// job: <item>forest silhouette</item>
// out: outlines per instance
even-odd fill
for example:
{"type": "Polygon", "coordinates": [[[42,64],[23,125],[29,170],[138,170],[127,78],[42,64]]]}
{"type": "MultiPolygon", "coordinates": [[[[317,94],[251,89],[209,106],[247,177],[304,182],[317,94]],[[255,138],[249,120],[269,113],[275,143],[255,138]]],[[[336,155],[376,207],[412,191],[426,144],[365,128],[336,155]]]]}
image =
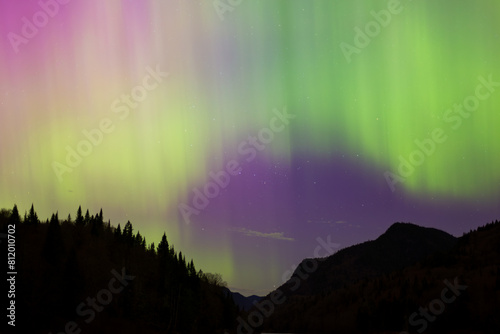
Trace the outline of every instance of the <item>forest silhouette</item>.
{"type": "Polygon", "coordinates": [[[16,205],[10,210],[0,210],[0,233],[6,234],[8,225],[15,225],[17,278],[16,286],[17,332],[35,333],[86,333],[222,333],[225,329],[233,327],[238,311],[230,295],[224,292],[225,283],[219,274],[206,273],[196,269],[193,260],[186,261],[185,255],[170,245],[164,232],[159,244],[148,243],[139,231],[135,232],[130,220],[122,228],[120,224],[112,226],[110,221],[104,222],[102,209],[96,215],[90,215],[88,209],[84,215],[80,206],[73,221],[70,214],[66,219],[60,220],[57,212],[44,222],[40,221],[33,205],[22,219],[16,205]]]}

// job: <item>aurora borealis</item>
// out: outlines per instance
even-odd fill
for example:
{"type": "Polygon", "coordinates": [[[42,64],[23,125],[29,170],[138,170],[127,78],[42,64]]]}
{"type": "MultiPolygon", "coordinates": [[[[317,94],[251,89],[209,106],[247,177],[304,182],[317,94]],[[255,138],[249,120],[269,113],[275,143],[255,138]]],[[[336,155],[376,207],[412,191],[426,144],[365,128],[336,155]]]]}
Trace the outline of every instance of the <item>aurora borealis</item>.
{"type": "Polygon", "coordinates": [[[319,237],[329,236],[343,247],[377,237],[395,221],[410,221],[419,225],[436,227],[456,235],[500,217],[500,178],[500,64],[500,2],[492,0],[401,0],[312,0],[91,1],[0,1],[0,208],[12,208],[15,202],[23,213],[33,204],[43,220],[58,209],[60,217],[75,215],[78,204],[96,214],[102,206],[105,217],[115,225],[130,220],[149,242],[157,243],[165,230],[171,243],[206,271],[221,273],[233,290],[264,294],[281,283],[283,274],[305,257],[312,257],[319,237]],[[212,182],[212,196],[195,208],[194,197],[212,182]],[[187,224],[179,207],[184,205],[196,209],[187,224]],[[217,183],[213,176],[223,171],[230,177],[217,183]],[[387,179],[388,172],[401,178],[391,186],[387,179]],[[286,111],[294,118],[278,119],[276,115],[286,111]]]}

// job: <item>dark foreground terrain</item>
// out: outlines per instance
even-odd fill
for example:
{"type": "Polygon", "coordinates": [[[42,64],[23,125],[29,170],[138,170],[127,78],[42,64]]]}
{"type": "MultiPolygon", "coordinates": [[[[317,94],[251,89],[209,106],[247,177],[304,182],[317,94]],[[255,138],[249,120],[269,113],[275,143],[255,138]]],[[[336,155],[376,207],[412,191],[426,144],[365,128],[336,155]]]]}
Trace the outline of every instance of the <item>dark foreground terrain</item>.
{"type": "Polygon", "coordinates": [[[439,230],[406,223],[396,223],[377,239],[343,249],[325,259],[304,259],[287,282],[264,298],[234,295],[226,288],[221,276],[195,269],[195,264],[169,244],[165,233],[159,245],[147,244],[145,238],[128,221],[123,228],[104,221],[102,213],[83,215],[79,207],[75,218],[59,219],[57,213],[44,222],[40,221],[33,207],[22,218],[15,207],[11,210],[0,210],[0,249],[5,263],[2,307],[8,316],[10,301],[15,300],[14,322],[16,331],[4,321],[0,333],[258,333],[401,333],[500,333],[500,221],[493,222],[457,238],[439,230]],[[14,269],[7,267],[8,245],[12,246],[8,233],[15,236],[14,269]],[[11,285],[7,271],[16,270],[15,284],[11,285]]]}
{"type": "MultiPolygon", "coordinates": [[[[159,245],[149,244],[128,221],[123,228],[103,221],[102,211],[96,215],[82,214],[80,208],[74,220],[69,217],[61,221],[55,213],[47,222],[40,222],[34,208],[22,219],[14,206],[14,210],[0,210],[0,232],[4,237],[8,232],[8,225],[15,226],[16,250],[15,268],[17,272],[15,287],[15,302],[16,308],[15,329],[19,333],[216,333],[232,327],[238,310],[231,298],[222,292],[224,284],[219,274],[211,274],[196,270],[193,261],[187,262],[182,252],[177,252],[164,235],[159,245]]],[[[6,237],[0,243],[2,259],[7,259],[6,237]]],[[[12,326],[7,326],[0,333],[12,332],[12,326]]],[[[8,300],[2,299],[2,309],[6,309],[8,300]]],[[[2,294],[7,288],[2,287],[2,294]]]]}
{"type": "Polygon", "coordinates": [[[399,333],[403,331],[414,333],[500,333],[500,222],[496,221],[456,238],[442,231],[410,224],[396,223],[377,239],[346,248],[325,259],[306,259],[298,267],[288,282],[266,297],[259,306],[242,315],[238,320],[242,330],[289,333],[399,333]]]}

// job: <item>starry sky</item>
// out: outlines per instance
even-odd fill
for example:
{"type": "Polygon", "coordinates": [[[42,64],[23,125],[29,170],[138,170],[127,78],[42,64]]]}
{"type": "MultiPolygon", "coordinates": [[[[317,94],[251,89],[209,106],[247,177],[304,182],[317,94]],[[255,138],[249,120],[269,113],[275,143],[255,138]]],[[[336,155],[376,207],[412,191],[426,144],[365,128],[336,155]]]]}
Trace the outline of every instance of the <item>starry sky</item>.
{"type": "Polygon", "coordinates": [[[231,289],[247,294],[266,294],[283,280],[304,257],[312,257],[326,239],[342,247],[376,238],[397,220],[435,227],[457,236],[500,217],[500,133],[497,128],[500,120],[500,2],[493,0],[400,0],[230,0],[26,1],[0,1],[0,207],[10,208],[16,203],[22,213],[33,204],[43,220],[58,210],[60,217],[76,213],[79,204],[96,214],[101,207],[113,224],[131,222],[149,241],[157,243],[165,230],[170,242],[205,271],[221,273],[231,289]]]}

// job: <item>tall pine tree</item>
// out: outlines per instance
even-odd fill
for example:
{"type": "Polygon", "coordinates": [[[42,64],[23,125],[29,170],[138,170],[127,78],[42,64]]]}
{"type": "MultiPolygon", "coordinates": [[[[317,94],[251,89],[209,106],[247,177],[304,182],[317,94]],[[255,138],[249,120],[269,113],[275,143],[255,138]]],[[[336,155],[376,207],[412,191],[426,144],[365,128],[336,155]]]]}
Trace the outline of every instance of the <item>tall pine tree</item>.
{"type": "Polygon", "coordinates": [[[81,206],[78,207],[80,208],[78,208],[75,222],[76,226],[81,227],[85,226],[84,225],[84,219],[83,219],[81,206]]]}
{"type": "Polygon", "coordinates": [[[14,206],[10,215],[10,219],[9,219],[11,224],[15,224],[16,226],[17,227],[21,221],[21,219],[18,210],[17,205],[14,205],[14,206]]]}
{"type": "Polygon", "coordinates": [[[26,223],[31,226],[35,225],[35,226],[39,224],[39,221],[38,216],[34,209],[34,205],[32,204],[30,211],[27,217],[27,221],[26,223]]]}
{"type": "Polygon", "coordinates": [[[62,237],[61,229],[58,217],[58,213],[52,215],[51,219],[48,226],[45,241],[43,248],[42,253],[47,262],[54,266],[59,266],[61,263],[64,256],[64,249],[65,251],[64,243],[62,237]]]}

